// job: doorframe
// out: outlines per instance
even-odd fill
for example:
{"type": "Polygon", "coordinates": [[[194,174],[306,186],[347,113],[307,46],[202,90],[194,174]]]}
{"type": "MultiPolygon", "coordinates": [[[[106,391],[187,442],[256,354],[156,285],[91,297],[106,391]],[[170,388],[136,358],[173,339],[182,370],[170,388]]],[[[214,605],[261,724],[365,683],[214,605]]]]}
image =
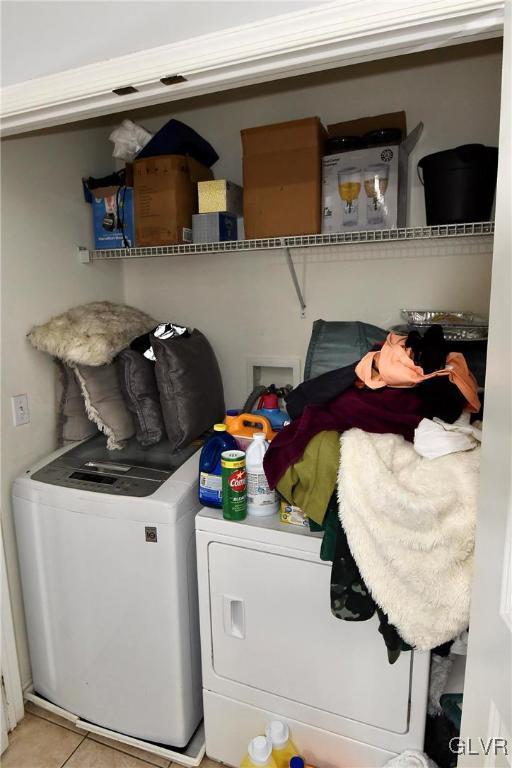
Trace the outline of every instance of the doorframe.
{"type": "Polygon", "coordinates": [[[332,0],[325,4],[248,24],[64,71],[2,88],[0,92],[0,132],[6,136],[95,117],[313,72],[494,37],[502,35],[505,0],[379,0],[332,0]],[[185,80],[165,85],[160,79],[178,75],[185,80]],[[128,86],[138,89],[133,93],[118,95],[113,91],[128,86]]]}
{"type": "Polygon", "coordinates": [[[5,692],[5,702],[6,706],[5,717],[8,732],[13,730],[24,715],[23,693],[19,671],[18,659],[7,574],[2,533],[0,527],[1,591],[1,679],[3,688],[5,692]]]}

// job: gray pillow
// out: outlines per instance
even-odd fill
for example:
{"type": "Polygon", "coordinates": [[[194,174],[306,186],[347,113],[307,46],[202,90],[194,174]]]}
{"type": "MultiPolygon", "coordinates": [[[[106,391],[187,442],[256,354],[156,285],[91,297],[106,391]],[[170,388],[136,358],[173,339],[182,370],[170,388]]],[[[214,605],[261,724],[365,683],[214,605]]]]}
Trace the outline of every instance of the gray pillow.
{"type": "Polygon", "coordinates": [[[72,369],[59,361],[56,361],[58,365],[62,390],[59,407],[58,434],[59,445],[63,445],[69,442],[81,441],[97,433],[97,426],[88,418],[80,387],[72,369]]]}
{"type": "Polygon", "coordinates": [[[132,417],[124,401],[119,384],[117,360],[110,364],[97,366],[89,366],[83,365],[75,366],[74,370],[84,398],[86,410],[89,417],[107,437],[107,449],[113,450],[122,448],[126,440],[134,435],[135,431],[132,417]]]}
{"type": "Polygon", "coordinates": [[[316,320],[313,324],[313,328],[307,352],[304,375],[305,380],[315,377],[329,371],[347,366],[354,362],[358,361],[372,348],[375,343],[385,341],[388,332],[375,326],[358,321],[332,321],[316,320]]]}
{"type": "Polygon", "coordinates": [[[151,333],[151,344],[156,358],[155,371],[167,436],[173,451],[187,446],[215,423],[223,420],[225,413],[224,393],[220,371],[215,355],[206,337],[199,330],[193,330],[191,334],[163,340],[151,333]]]}
{"type": "Polygon", "coordinates": [[[134,419],[137,440],[144,446],[156,444],[162,439],[165,430],[157,385],[155,375],[155,364],[146,358],[138,351],[127,349],[121,352],[118,357],[120,382],[121,389],[126,404],[134,419]]]}

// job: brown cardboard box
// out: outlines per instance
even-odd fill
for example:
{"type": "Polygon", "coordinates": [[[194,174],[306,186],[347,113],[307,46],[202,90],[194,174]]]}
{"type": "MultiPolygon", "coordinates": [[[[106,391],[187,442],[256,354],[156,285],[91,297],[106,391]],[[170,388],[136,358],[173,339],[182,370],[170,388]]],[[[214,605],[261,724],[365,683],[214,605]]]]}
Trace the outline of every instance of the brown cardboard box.
{"type": "Polygon", "coordinates": [[[295,121],[242,130],[244,195],[244,214],[245,234],[246,238],[263,238],[289,235],[318,234],[321,228],[321,165],[325,136],[325,131],[318,117],[313,117],[295,121]]]}
{"type": "Polygon", "coordinates": [[[135,227],[136,245],[141,246],[155,246],[191,242],[192,215],[197,212],[197,182],[213,178],[212,171],[190,157],[178,155],[165,155],[135,160],[134,165],[135,214],[135,227]]]}

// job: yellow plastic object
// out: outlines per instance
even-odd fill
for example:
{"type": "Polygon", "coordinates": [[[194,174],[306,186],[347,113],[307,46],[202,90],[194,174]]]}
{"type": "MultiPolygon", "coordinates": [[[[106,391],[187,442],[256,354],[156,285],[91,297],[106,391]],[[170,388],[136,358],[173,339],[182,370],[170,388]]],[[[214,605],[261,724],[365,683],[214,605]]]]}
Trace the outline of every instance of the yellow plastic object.
{"type": "Polygon", "coordinates": [[[272,745],[272,754],[278,768],[289,768],[291,759],[299,754],[297,748],[291,739],[289,727],[287,723],[280,720],[272,720],[267,725],[265,733],[272,745]]]}
{"type": "Polygon", "coordinates": [[[289,768],[291,758],[299,754],[298,750],[290,739],[282,748],[277,748],[274,746],[272,750],[272,755],[276,764],[277,768],[289,768]]]}
{"type": "Polygon", "coordinates": [[[252,440],[254,432],[264,432],[266,440],[270,441],[275,437],[276,433],[272,429],[270,422],[266,417],[260,415],[247,413],[236,415],[226,415],[225,422],[228,431],[236,440],[242,450],[246,450],[247,447],[252,440]]]}
{"type": "Polygon", "coordinates": [[[246,754],[240,765],[240,768],[278,768],[272,753],[266,764],[263,764],[252,761],[250,755],[246,754]]]}
{"type": "Polygon", "coordinates": [[[257,736],[250,741],[247,753],[240,764],[240,768],[277,768],[272,752],[272,745],[269,739],[264,736],[257,736]]]}

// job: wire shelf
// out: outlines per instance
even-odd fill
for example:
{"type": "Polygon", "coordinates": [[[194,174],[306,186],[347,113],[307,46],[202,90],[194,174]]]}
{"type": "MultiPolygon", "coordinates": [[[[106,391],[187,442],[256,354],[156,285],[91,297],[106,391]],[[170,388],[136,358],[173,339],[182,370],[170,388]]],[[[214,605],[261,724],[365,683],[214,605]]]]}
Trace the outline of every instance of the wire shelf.
{"type": "Polygon", "coordinates": [[[286,236],[274,238],[205,243],[95,250],[80,249],[84,256],[83,261],[107,260],[172,256],[195,254],[222,253],[238,251],[250,251],[337,246],[347,244],[371,244],[395,242],[482,236],[492,236],[494,232],[494,222],[473,223],[378,230],[359,231],[340,233],[297,236],[286,236]]]}

